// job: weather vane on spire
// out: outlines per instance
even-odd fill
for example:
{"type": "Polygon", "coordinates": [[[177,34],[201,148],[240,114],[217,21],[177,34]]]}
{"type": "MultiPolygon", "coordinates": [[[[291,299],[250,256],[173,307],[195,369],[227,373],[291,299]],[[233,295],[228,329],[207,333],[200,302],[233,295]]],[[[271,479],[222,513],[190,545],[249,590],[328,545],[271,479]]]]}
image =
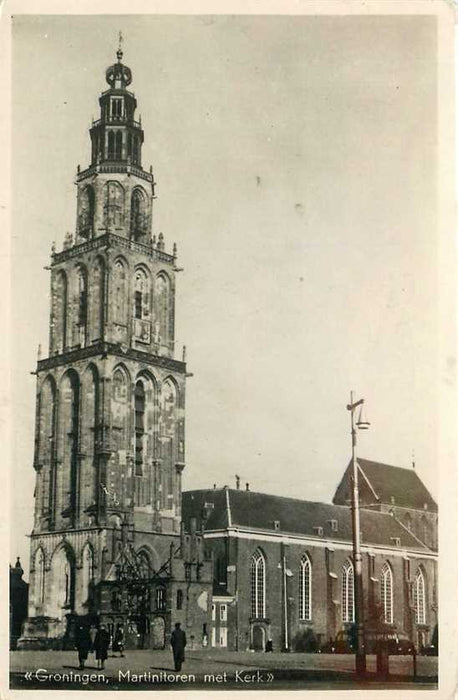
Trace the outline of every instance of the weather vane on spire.
{"type": "Polygon", "coordinates": [[[119,61],[122,59],[123,55],[122,47],[123,39],[122,33],[120,29],[119,34],[119,41],[117,53],[117,57],[119,61]]]}

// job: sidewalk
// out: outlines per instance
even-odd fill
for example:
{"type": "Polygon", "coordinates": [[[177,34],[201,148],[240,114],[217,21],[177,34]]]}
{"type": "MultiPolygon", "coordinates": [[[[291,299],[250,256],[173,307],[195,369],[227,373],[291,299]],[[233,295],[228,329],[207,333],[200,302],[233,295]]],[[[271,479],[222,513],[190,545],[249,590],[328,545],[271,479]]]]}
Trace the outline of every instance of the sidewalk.
{"type": "Polygon", "coordinates": [[[198,689],[205,688],[209,690],[225,689],[278,690],[283,688],[298,689],[336,687],[356,688],[365,686],[387,688],[410,686],[435,689],[437,681],[437,657],[417,657],[417,679],[412,678],[412,658],[408,656],[390,656],[390,680],[381,682],[375,677],[376,661],[374,656],[367,656],[367,676],[365,680],[357,680],[354,676],[354,657],[350,655],[297,654],[234,652],[219,650],[189,650],[181,672],[177,674],[173,668],[172,653],[168,650],[127,650],[125,658],[110,656],[106,662],[104,671],[98,671],[94,655],[90,654],[84,671],[79,671],[76,651],[14,651],[10,657],[11,687],[27,689],[97,689],[101,690],[126,689],[198,689]]]}

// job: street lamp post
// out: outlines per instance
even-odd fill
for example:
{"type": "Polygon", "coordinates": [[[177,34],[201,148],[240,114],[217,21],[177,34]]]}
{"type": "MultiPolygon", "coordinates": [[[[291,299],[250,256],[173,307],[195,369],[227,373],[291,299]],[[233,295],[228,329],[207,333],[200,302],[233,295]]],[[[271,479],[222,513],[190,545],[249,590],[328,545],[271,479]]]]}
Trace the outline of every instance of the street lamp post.
{"type": "Polygon", "coordinates": [[[357,641],[356,658],[356,675],[363,675],[366,670],[366,659],[364,635],[364,611],[362,575],[361,538],[358,475],[356,428],[367,429],[370,424],[362,418],[362,411],[356,423],[354,417],[355,408],[363,406],[364,398],[354,402],[353,395],[351,391],[350,402],[347,407],[351,415],[352,459],[352,487],[351,496],[354,575],[355,621],[357,641]]]}

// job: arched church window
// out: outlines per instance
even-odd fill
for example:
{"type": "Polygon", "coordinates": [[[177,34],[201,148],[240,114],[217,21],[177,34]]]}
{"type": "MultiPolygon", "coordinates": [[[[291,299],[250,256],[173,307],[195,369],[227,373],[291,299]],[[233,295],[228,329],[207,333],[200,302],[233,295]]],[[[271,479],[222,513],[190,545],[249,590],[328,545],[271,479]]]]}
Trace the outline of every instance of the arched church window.
{"type": "Polygon", "coordinates": [[[58,273],[56,285],[56,309],[55,320],[53,329],[54,341],[54,349],[61,352],[66,349],[68,341],[67,334],[67,316],[68,312],[67,305],[67,277],[65,272],[62,270],[58,273]]]}
{"type": "Polygon", "coordinates": [[[266,588],[265,573],[265,559],[261,550],[257,549],[251,557],[251,616],[254,618],[265,618],[265,592],[266,588]]]}
{"type": "Polygon", "coordinates": [[[104,225],[106,229],[122,227],[124,219],[124,191],[121,185],[116,182],[113,181],[106,183],[104,190],[105,194],[104,199],[104,225]]]}
{"type": "Polygon", "coordinates": [[[124,263],[120,260],[117,260],[113,268],[114,274],[114,321],[119,324],[123,325],[127,325],[127,277],[124,263]]]}
{"type": "Polygon", "coordinates": [[[161,273],[156,277],[155,286],[155,342],[161,345],[167,345],[170,340],[170,281],[168,277],[165,273],[161,273]]]}
{"type": "Polygon", "coordinates": [[[113,131],[109,131],[108,134],[108,157],[109,161],[114,159],[115,147],[115,135],[113,131]]]}
{"type": "Polygon", "coordinates": [[[410,531],[412,530],[412,518],[410,514],[408,513],[406,513],[404,517],[404,524],[406,528],[410,531]]]}
{"type": "Polygon", "coordinates": [[[78,270],[78,315],[79,337],[79,341],[82,347],[86,344],[87,332],[87,274],[84,268],[80,267],[78,270]]]}
{"type": "Polygon", "coordinates": [[[147,229],[146,197],[142,189],[138,188],[135,188],[132,193],[131,202],[131,236],[135,238],[140,238],[146,233],[147,229]]]}
{"type": "Polygon", "coordinates": [[[79,235],[84,237],[89,238],[93,231],[93,227],[95,204],[95,196],[93,188],[89,185],[81,191],[79,201],[78,231],[79,235]]]}
{"type": "Polygon", "coordinates": [[[390,565],[386,562],[382,568],[380,584],[381,588],[381,601],[383,609],[383,619],[385,623],[393,624],[393,574],[390,565]]]}
{"type": "Polygon", "coordinates": [[[90,323],[91,341],[100,340],[103,336],[104,319],[105,311],[104,307],[105,297],[104,289],[105,281],[105,266],[103,260],[99,258],[96,262],[92,274],[91,296],[90,303],[90,323]]]}
{"type": "Polygon", "coordinates": [[[122,132],[117,130],[116,134],[115,143],[115,160],[121,160],[122,158],[122,132]]]}
{"type": "Polygon", "coordinates": [[[143,383],[140,379],[135,386],[135,476],[142,476],[143,472],[144,454],[145,417],[145,391],[143,383]]]}
{"type": "Polygon", "coordinates": [[[422,625],[426,624],[426,603],[425,578],[423,570],[420,567],[416,572],[414,584],[414,600],[415,620],[416,624],[422,625]]]}
{"type": "Polygon", "coordinates": [[[127,153],[128,157],[131,157],[132,155],[132,134],[129,132],[127,136],[127,153]]]}
{"type": "Polygon", "coordinates": [[[143,551],[138,554],[138,566],[140,577],[147,579],[151,577],[151,566],[149,558],[146,552],[143,551]]]}
{"type": "Polygon", "coordinates": [[[134,304],[134,318],[139,319],[149,319],[150,282],[149,278],[143,269],[137,269],[135,275],[134,304]]]}
{"type": "Polygon", "coordinates": [[[344,564],[342,570],[341,608],[342,618],[342,622],[354,622],[354,575],[353,564],[348,559],[344,564]]]}
{"type": "Polygon", "coordinates": [[[300,578],[299,583],[300,587],[299,594],[299,616],[301,620],[310,621],[312,617],[312,571],[311,562],[308,556],[306,554],[301,558],[300,578]]]}

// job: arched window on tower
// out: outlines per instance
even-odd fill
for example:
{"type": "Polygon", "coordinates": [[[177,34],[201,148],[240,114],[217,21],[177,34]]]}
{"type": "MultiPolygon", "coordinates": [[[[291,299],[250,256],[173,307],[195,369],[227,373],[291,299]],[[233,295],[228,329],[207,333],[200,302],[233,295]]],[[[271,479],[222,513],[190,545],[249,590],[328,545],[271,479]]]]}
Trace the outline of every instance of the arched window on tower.
{"type": "Polygon", "coordinates": [[[310,621],[312,617],[312,569],[309,557],[305,554],[301,559],[299,584],[300,588],[299,593],[299,616],[301,620],[310,621]]]}
{"type": "Polygon", "coordinates": [[[131,210],[130,225],[131,237],[138,240],[144,237],[147,232],[147,224],[146,197],[144,191],[138,187],[133,190],[131,200],[131,210]]]}
{"type": "Polygon", "coordinates": [[[143,476],[144,456],[145,421],[145,391],[143,383],[140,379],[135,386],[135,476],[143,476]]]}
{"type": "Polygon", "coordinates": [[[133,312],[134,319],[149,320],[150,316],[150,276],[142,269],[137,269],[135,273],[134,305],[133,312]]]}
{"type": "Polygon", "coordinates": [[[354,575],[353,564],[348,560],[344,564],[342,570],[341,610],[342,616],[342,621],[348,623],[354,622],[354,575]]]}
{"type": "Polygon", "coordinates": [[[112,181],[107,183],[106,184],[104,190],[104,227],[108,230],[115,228],[122,228],[124,221],[124,191],[121,185],[116,182],[112,181]]]}
{"type": "Polygon", "coordinates": [[[81,191],[79,199],[78,230],[79,235],[85,238],[90,238],[93,233],[93,226],[95,206],[95,196],[93,188],[89,185],[81,191]]]}
{"type": "Polygon", "coordinates": [[[109,160],[113,160],[114,159],[115,149],[115,135],[113,131],[109,131],[108,134],[108,153],[107,155],[109,160]]]}
{"type": "Polygon", "coordinates": [[[171,299],[170,282],[169,278],[165,273],[161,273],[156,277],[155,286],[155,320],[154,341],[157,344],[167,349],[171,339],[170,326],[171,299]]]}
{"type": "Polygon", "coordinates": [[[381,573],[380,587],[381,597],[381,601],[383,609],[383,621],[386,623],[393,624],[393,577],[392,570],[389,564],[386,562],[383,567],[381,573]]]}
{"type": "Polygon", "coordinates": [[[265,618],[266,613],[265,608],[265,592],[266,588],[265,573],[265,559],[261,550],[257,549],[251,557],[251,616],[254,618],[265,618]]]}
{"type": "Polygon", "coordinates": [[[129,132],[127,136],[127,153],[128,159],[132,159],[132,134],[129,132]]]}
{"type": "Polygon", "coordinates": [[[68,341],[67,332],[67,317],[68,313],[67,304],[67,277],[65,272],[62,270],[57,273],[55,296],[55,316],[52,330],[53,342],[53,350],[56,352],[62,352],[66,349],[68,341]]]}
{"type": "Polygon", "coordinates": [[[120,161],[118,160],[122,160],[122,134],[121,130],[116,132],[115,145],[115,160],[120,161]]]}
{"type": "Polygon", "coordinates": [[[414,600],[415,620],[416,624],[421,625],[426,624],[426,602],[425,577],[422,569],[420,567],[416,572],[414,584],[414,600]]]}
{"type": "Polygon", "coordinates": [[[44,594],[45,572],[45,565],[43,551],[40,547],[37,551],[35,558],[35,598],[37,606],[42,606],[44,601],[44,594]]]}
{"type": "Polygon", "coordinates": [[[78,270],[78,327],[79,343],[83,348],[86,344],[87,336],[87,274],[84,268],[80,267],[78,270]]]}
{"type": "Polygon", "coordinates": [[[138,165],[139,163],[139,140],[138,136],[134,136],[133,139],[133,164],[138,165]]]}
{"type": "Polygon", "coordinates": [[[140,551],[137,557],[137,562],[140,578],[149,579],[152,575],[152,570],[150,561],[149,557],[147,553],[143,551],[140,551]]]}
{"type": "Polygon", "coordinates": [[[114,322],[121,325],[127,325],[127,297],[128,293],[127,282],[127,278],[125,265],[121,260],[117,260],[114,265],[113,271],[114,285],[114,322]]]}

